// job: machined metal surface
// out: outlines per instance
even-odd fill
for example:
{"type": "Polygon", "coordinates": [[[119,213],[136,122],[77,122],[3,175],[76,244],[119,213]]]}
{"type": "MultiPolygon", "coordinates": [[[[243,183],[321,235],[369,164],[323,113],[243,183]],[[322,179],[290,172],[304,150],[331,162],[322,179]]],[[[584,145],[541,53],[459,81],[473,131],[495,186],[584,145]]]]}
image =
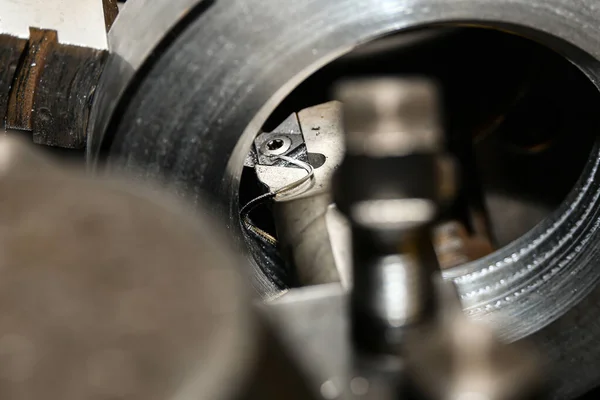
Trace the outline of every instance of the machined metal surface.
{"type": "MultiPolygon", "coordinates": [[[[552,369],[527,341],[509,345],[499,343],[489,327],[466,319],[459,311],[456,296],[451,285],[438,283],[439,289],[440,320],[434,324],[415,329],[407,334],[407,347],[403,363],[408,370],[403,368],[405,377],[415,381],[424,398],[453,399],[469,398],[512,399],[535,398],[543,384],[543,374],[552,369]]],[[[337,284],[324,285],[292,289],[283,296],[260,306],[274,326],[283,334],[284,342],[307,372],[314,389],[321,389],[324,399],[385,399],[398,398],[394,386],[398,382],[393,379],[380,381],[371,369],[376,369],[378,364],[368,363],[358,364],[350,339],[349,300],[346,292],[337,284]],[[328,393],[337,394],[329,398],[328,393]]]]}
{"type": "Polygon", "coordinates": [[[332,180],[333,201],[348,219],[351,229],[353,285],[350,290],[351,332],[354,346],[363,352],[397,358],[404,347],[410,345],[406,340],[406,330],[426,324],[436,316],[434,280],[441,275],[434,251],[430,230],[443,204],[449,200],[440,195],[444,178],[455,181],[451,175],[440,175],[436,166],[439,159],[447,158],[442,145],[442,131],[439,123],[441,106],[439,88],[426,78],[403,77],[399,78],[376,78],[344,81],[337,86],[336,95],[343,104],[343,129],[346,140],[346,153],[332,180]]]}
{"type": "Polygon", "coordinates": [[[135,91],[136,74],[143,74],[143,68],[153,53],[165,39],[165,34],[176,29],[176,27],[203,10],[213,0],[176,0],[168,2],[157,2],[150,0],[138,0],[127,4],[120,13],[119,23],[112,26],[108,34],[108,39],[110,54],[106,63],[104,78],[99,83],[97,89],[97,97],[94,103],[94,109],[91,114],[87,148],[87,155],[91,163],[95,161],[114,113],[118,108],[123,96],[127,97],[127,90],[135,91]]]}
{"type": "Polygon", "coordinates": [[[340,278],[340,282],[343,287],[347,288],[351,286],[352,280],[351,265],[352,267],[351,240],[350,227],[348,221],[339,211],[335,205],[330,205],[325,216],[329,240],[331,244],[334,261],[340,278]]]}
{"type": "Polygon", "coordinates": [[[364,78],[349,85],[340,84],[337,90],[338,97],[343,103],[343,118],[346,131],[346,146],[349,152],[377,158],[400,156],[413,153],[429,153],[442,149],[441,121],[438,89],[435,84],[421,77],[412,77],[402,90],[398,90],[396,80],[389,78],[364,78]]]}
{"type": "MultiPolygon", "coordinates": [[[[575,63],[596,85],[600,80],[600,13],[595,0],[572,1],[568,0],[460,0],[320,1],[297,2],[224,0],[194,8],[198,2],[152,6],[144,10],[145,1],[129,3],[114,25],[110,41],[116,55],[107,67],[96,102],[89,151],[91,163],[103,147],[110,168],[136,170],[139,176],[171,180],[182,195],[196,201],[207,192],[213,199],[211,211],[225,217],[232,232],[239,232],[237,192],[243,162],[254,138],[271,112],[296,85],[327,62],[365,42],[391,32],[430,24],[468,21],[516,32],[554,48],[575,63]],[[169,42],[157,47],[158,41],[189,8],[195,19],[185,19],[169,42]],[[139,68],[150,53],[154,54],[152,69],[139,68]],[[127,91],[126,100],[119,95],[133,82],[135,90],[127,91]],[[119,102],[119,113],[112,114],[119,102]]],[[[593,149],[590,162],[572,194],[558,210],[527,235],[483,259],[467,264],[445,276],[456,281],[466,310],[471,317],[492,322],[507,340],[531,335],[551,360],[556,361],[553,394],[559,398],[569,398],[593,387],[600,378],[597,368],[589,368],[600,356],[600,333],[596,326],[599,272],[596,266],[600,257],[593,243],[599,239],[598,224],[599,179],[598,150],[593,149]]],[[[268,296],[277,292],[277,287],[254,265],[254,284],[259,292],[268,296]]]]}
{"type": "Polygon", "coordinates": [[[407,380],[424,398],[441,399],[485,398],[491,400],[499,400],[536,399],[545,397],[544,386],[544,370],[550,369],[551,365],[541,362],[542,358],[527,339],[509,344],[499,341],[493,330],[481,322],[468,319],[460,308],[460,303],[453,284],[436,280],[438,317],[432,324],[416,327],[408,333],[405,347],[407,380]]]}
{"type": "Polygon", "coordinates": [[[317,389],[327,381],[338,383],[346,378],[351,362],[351,344],[349,340],[349,331],[347,299],[346,293],[337,283],[290,290],[283,297],[259,306],[282,334],[282,337],[308,374],[313,386],[317,389]],[[304,321],[313,321],[309,325],[304,321]]]}
{"type": "Polygon", "coordinates": [[[340,275],[338,271],[327,229],[326,216],[331,199],[325,194],[281,202],[277,202],[273,205],[279,243],[279,247],[287,258],[289,263],[294,266],[299,283],[303,286],[307,285],[322,284],[340,281],[340,275]]]}

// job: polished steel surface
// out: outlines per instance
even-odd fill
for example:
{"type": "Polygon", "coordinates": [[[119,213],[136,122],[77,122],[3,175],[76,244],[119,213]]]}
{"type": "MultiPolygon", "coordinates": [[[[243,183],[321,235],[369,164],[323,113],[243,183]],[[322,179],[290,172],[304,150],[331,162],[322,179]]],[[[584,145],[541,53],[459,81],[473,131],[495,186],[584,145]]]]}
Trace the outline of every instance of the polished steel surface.
{"type": "MultiPolygon", "coordinates": [[[[124,33],[112,38],[111,43],[117,53],[107,67],[95,107],[88,155],[97,155],[107,126],[111,127],[104,143],[112,167],[136,170],[139,176],[166,179],[174,184],[181,194],[197,202],[207,191],[213,198],[212,212],[227,217],[227,225],[234,232],[239,231],[237,192],[242,164],[255,135],[271,112],[296,85],[323,65],[360,44],[385,34],[430,23],[466,21],[516,32],[554,48],[573,61],[597,86],[600,79],[600,10],[596,0],[389,0],[263,1],[221,0],[208,5],[166,46],[160,47],[150,69],[146,69],[114,116],[117,98],[142,63],[123,63],[126,48],[140,56],[149,56],[157,42],[144,40],[144,35],[125,35],[126,27],[133,20],[145,28],[133,28],[151,37],[155,28],[159,36],[165,32],[159,7],[117,19],[114,29],[124,33]]],[[[592,153],[590,162],[575,190],[560,209],[524,237],[483,259],[466,265],[447,275],[457,282],[468,314],[475,318],[494,322],[504,338],[514,339],[532,334],[549,358],[557,362],[554,394],[560,398],[571,397],[590,388],[600,380],[598,368],[585,368],[600,357],[596,285],[600,277],[597,267],[600,257],[593,243],[599,239],[598,225],[599,179],[597,147],[592,153]]],[[[255,264],[254,285],[261,294],[272,295],[278,290],[255,264]]],[[[173,12],[184,12],[170,3],[173,12]]],[[[134,1],[123,12],[133,9],[134,1]]]]}

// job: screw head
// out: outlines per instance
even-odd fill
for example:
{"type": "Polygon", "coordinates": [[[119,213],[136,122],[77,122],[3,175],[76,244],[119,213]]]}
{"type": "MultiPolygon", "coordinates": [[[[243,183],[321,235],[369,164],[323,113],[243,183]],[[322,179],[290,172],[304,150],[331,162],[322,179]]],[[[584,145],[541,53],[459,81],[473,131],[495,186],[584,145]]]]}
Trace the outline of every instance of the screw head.
{"type": "Polygon", "coordinates": [[[287,152],[290,148],[292,143],[291,139],[285,136],[277,136],[267,141],[262,145],[261,152],[266,155],[270,156],[274,156],[281,155],[287,152]]]}

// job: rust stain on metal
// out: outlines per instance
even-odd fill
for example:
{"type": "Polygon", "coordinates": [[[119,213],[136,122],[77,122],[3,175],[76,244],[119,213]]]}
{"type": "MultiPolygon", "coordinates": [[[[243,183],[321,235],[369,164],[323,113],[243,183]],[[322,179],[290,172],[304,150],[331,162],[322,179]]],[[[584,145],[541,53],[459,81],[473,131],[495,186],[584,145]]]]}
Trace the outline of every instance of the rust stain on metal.
{"type": "Polygon", "coordinates": [[[459,221],[447,221],[435,227],[433,236],[434,238],[434,245],[440,266],[443,269],[451,268],[480,258],[494,251],[492,246],[488,239],[480,235],[469,235],[465,227],[459,221]]]}
{"type": "Polygon", "coordinates": [[[0,35],[0,64],[2,67],[0,70],[0,128],[4,127],[8,104],[9,95],[16,72],[20,60],[27,44],[27,40],[7,35],[0,35]]]}
{"type": "Polygon", "coordinates": [[[107,32],[109,31],[117,16],[119,11],[118,7],[117,0],[103,0],[103,6],[105,22],[107,32]]]}
{"type": "Polygon", "coordinates": [[[57,32],[52,30],[43,30],[35,28],[30,28],[30,38],[25,50],[26,54],[23,58],[12,86],[8,103],[8,107],[6,119],[6,124],[7,128],[11,128],[25,130],[32,130],[32,113],[36,89],[48,55],[54,45],[57,44],[57,32]]]}

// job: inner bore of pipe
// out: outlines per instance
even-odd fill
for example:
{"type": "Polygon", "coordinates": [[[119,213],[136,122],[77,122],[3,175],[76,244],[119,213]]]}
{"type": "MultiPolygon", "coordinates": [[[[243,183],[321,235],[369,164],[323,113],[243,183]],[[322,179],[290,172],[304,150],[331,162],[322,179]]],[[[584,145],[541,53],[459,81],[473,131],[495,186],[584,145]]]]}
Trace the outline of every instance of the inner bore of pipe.
{"type": "MultiPolygon", "coordinates": [[[[292,113],[332,100],[332,86],[341,79],[368,76],[425,76],[434,79],[442,87],[447,150],[459,161],[461,189],[454,204],[437,226],[434,234],[440,262],[444,268],[452,268],[486,255],[510,243],[530,230],[556,209],[571,191],[586,164],[600,124],[600,116],[595,112],[600,106],[600,94],[579,69],[562,56],[534,41],[504,32],[480,28],[450,28],[444,27],[399,33],[364,45],[313,74],[287,97],[273,113],[263,127],[264,132],[271,132],[292,113]]],[[[240,189],[240,205],[265,192],[251,168],[244,167],[240,189]]],[[[252,212],[252,220],[264,231],[278,238],[270,207],[261,207],[252,212]]],[[[278,268],[288,271],[280,276],[288,286],[298,286],[289,270],[294,268],[282,262],[278,268]]],[[[275,139],[265,145],[274,152],[284,145],[275,139]]],[[[248,241],[253,254],[257,254],[257,244],[248,241]]]]}

